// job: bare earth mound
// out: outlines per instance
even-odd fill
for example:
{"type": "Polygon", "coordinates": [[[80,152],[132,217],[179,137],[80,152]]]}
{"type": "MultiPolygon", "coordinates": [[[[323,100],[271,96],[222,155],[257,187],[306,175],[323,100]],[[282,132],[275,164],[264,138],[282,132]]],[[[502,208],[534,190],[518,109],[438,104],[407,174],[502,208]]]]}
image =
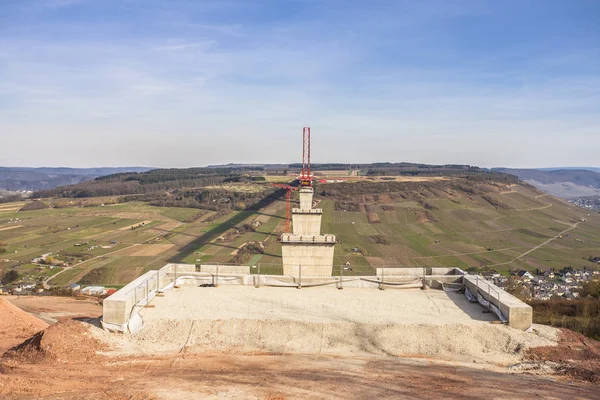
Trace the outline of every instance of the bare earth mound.
{"type": "Polygon", "coordinates": [[[20,309],[4,299],[0,298],[0,354],[31,336],[37,332],[46,328],[48,324],[41,320],[20,309]]]}
{"type": "Polygon", "coordinates": [[[10,349],[3,354],[3,358],[9,359],[21,362],[43,362],[54,361],[63,363],[66,362],[86,362],[91,360],[96,356],[96,352],[103,348],[96,339],[91,337],[85,324],[74,320],[65,320],[49,327],[45,330],[39,332],[22,343],[10,349]]]}

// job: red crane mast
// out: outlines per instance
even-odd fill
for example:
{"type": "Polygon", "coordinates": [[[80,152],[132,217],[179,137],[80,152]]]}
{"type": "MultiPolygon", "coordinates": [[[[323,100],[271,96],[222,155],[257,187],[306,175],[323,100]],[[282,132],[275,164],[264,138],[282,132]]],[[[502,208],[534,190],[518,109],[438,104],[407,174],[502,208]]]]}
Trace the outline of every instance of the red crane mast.
{"type": "MultiPolygon", "coordinates": [[[[310,127],[303,127],[303,143],[302,166],[301,174],[298,179],[301,187],[312,187],[312,178],[310,170],[310,127]]],[[[274,186],[281,188],[286,189],[286,210],[285,231],[290,232],[291,212],[291,192],[298,189],[287,184],[283,184],[273,183],[274,186]]]]}

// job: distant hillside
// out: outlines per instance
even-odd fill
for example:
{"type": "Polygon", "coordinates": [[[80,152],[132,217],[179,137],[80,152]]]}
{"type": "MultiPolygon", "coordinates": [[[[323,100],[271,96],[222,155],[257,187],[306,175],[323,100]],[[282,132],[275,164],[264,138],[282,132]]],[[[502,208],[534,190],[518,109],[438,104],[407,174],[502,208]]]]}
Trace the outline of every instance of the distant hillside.
{"type": "Polygon", "coordinates": [[[571,169],[550,170],[522,169],[494,168],[493,171],[501,172],[515,175],[520,179],[552,195],[564,198],[571,198],[600,195],[600,173],[589,170],[571,169]]]}
{"type": "Polygon", "coordinates": [[[50,167],[34,168],[12,167],[0,167],[0,189],[8,190],[12,191],[29,190],[33,191],[45,189],[53,189],[59,186],[71,185],[91,180],[104,175],[127,172],[144,172],[150,170],[150,168],[144,167],[118,167],[96,168],[80,168],[50,167]]]}
{"type": "Polygon", "coordinates": [[[600,216],[575,207],[568,202],[543,193],[530,185],[480,177],[471,177],[413,182],[372,183],[367,180],[353,184],[337,183],[317,185],[314,198],[320,200],[319,207],[323,209],[322,232],[336,234],[341,243],[335,248],[335,265],[342,265],[349,261],[356,272],[369,273],[374,268],[388,266],[450,266],[463,268],[486,267],[504,273],[513,268],[529,270],[555,268],[559,269],[566,266],[594,268],[598,266],[587,258],[600,252],[600,216]]]}
{"type": "MultiPolygon", "coordinates": [[[[144,195],[144,200],[154,202],[158,201],[162,205],[195,207],[201,205],[188,202],[186,198],[193,197],[202,204],[206,196],[202,188],[229,183],[263,183],[270,187],[265,177],[271,173],[266,168],[255,166],[232,166],[219,168],[213,167],[178,169],[157,169],[140,173],[134,172],[118,173],[100,177],[91,181],[68,185],[49,190],[39,190],[34,193],[33,197],[64,197],[75,198],[107,196],[144,195]]],[[[476,167],[455,165],[444,165],[440,166],[402,163],[397,164],[385,163],[359,165],[361,174],[369,177],[402,175],[407,176],[477,177],[478,176],[506,181],[518,181],[514,176],[480,169],[476,167]]],[[[349,164],[319,164],[312,170],[321,171],[338,168],[347,169],[349,164]]],[[[293,175],[283,176],[284,180],[294,180],[293,175]]],[[[289,164],[290,169],[296,168],[296,164],[289,164]]]]}
{"type": "Polygon", "coordinates": [[[536,168],[536,170],[543,171],[548,171],[567,170],[585,170],[600,173],[600,168],[596,167],[554,167],[550,168],[536,168]]]}

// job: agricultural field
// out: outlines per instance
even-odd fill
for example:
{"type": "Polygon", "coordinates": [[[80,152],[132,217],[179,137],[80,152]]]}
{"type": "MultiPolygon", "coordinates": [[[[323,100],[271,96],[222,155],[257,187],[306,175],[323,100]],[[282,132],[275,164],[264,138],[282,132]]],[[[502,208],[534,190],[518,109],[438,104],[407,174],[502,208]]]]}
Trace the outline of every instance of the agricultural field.
{"type": "MultiPolygon", "coordinates": [[[[386,182],[350,183],[316,184],[315,199],[323,211],[322,232],[337,235],[340,241],[334,254],[334,274],[338,274],[341,266],[349,262],[353,269],[346,274],[372,274],[377,267],[417,266],[428,267],[443,266],[465,268],[487,266],[506,273],[512,268],[526,269],[595,266],[583,258],[600,255],[600,216],[538,191],[531,186],[511,183],[470,183],[461,178],[420,181],[391,180],[386,182]]],[[[284,229],[285,201],[281,198],[264,202],[260,208],[223,213],[194,208],[152,206],[142,201],[118,202],[116,197],[89,199],[48,199],[51,208],[19,212],[25,203],[7,203],[0,206],[0,241],[5,252],[0,255],[0,270],[14,269],[31,280],[55,286],[76,283],[121,286],[149,270],[159,268],[168,262],[237,264],[260,267],[260,273],[281,274],[281,247],[277,239],[284,229]]]]}
{"type": "Polygon", "coordinates": [[[336,184],[333,196],[327,194],[329,185],[321,185],[320,207],[324,209],[323,232],[338,234],[341,243],[335,250],[335,264],[350,262],[355,273],[369,272],[370,268],[383,267],[447,266],[465,268],[487,266],[505,273],[512,268],[532,270],[536,268],[598,267],[584,258],[600,252],[600,215],[573,206],[567,202],[542,193],[530,186],[519,184],[495,185],[487,188],[485,193],[476,194],[457,190],[445,185],[422,186],[405,192],[379,194],[375,193],[363,194],[351,189],[348,183],[336,184]],[[337,193],[340,187],[344,195],[337,193]]]}
{"type": "Polygon", "coordinates": [[[190,208],[151,206],[143,202],[117,203],[105,199],[101,202],[84,198],[71,205],[63,199],[55,199],[48,202],[60,201],[60,207],[29,211],[19,211],[23,203],[4,203],[0,212],[0,238],[4,251],[0,256],[0,275],[13,268],[26,280],[58,286],[74,283],[122,286],[148,270],[160,268],[169,262],[257,264],[263,259],[264,271],[276,272],[281,270],[281,251],[277,243],[277,231],[281,232],[285,218],[285,202],[279,199],[259,210],[233,212],[219,216],[213,211],[190,208]],[[260,252],[246,250],[247,245],[259,242],[265,249],[260,252]]]}

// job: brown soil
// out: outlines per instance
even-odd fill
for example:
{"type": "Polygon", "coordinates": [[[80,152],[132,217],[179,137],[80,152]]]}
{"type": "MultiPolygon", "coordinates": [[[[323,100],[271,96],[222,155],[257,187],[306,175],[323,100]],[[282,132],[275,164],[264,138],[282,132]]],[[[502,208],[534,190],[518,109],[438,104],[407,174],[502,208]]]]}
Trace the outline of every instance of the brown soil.
{"type": "Polygon", "coordinates": [[[43,321],[20,309],[4,299],[0,297],[0,354],[41,330],[46,328],[49,325],[43,321]]]}
{"type": "Polygon", "coordinates": [[[368,214],[367,212],[367,218],[369,223],[379,223],[380,221],[380,219],[377,213],[373,212],[369,212],[368,214]]]}
{"type": "Polygon", "coordinates": [[[212,353],[199,355],[179,354],[161,357],[113,358],[97,359],[88,363],[72,362],[61,363],[58,369],[56,363],[26,364],[15,363],[6,367],[0,377],[0,398],[9,400],[26,398],[49,399],[190,399],[194,398],[211,399],[320,399],[413,398],[428,399],[451,398],[595,398],[598,386],[582,383],[577,385],[524,374],[507,374],[474,367],[442,364],[430,359],[405,359],[389,357],[369,358],[302,355],[237,355],[212,353]]]}
{"type": "Polygon", "coordinates": [[[577,380],[581,380],[596,383],[600,383],[600,342],[589,338],[581,334],[565,329],[561,329],[558,346],[548,346],[532,348],[526,351],[527,358],[532,361],[539,362],[549,362],[558,363],[557,371],[564,376],[577,380]]]}
{"type": "Polygon", "coordinates": [[[58,363],[88,362],[97,357],[96,352],[105,348],[96,340],[90,336],[85,323],[73,320],[64,320],[37,333],[22,343],[8,350],[2,357],[6,359],[23,363],[57,362],[58,363]]]}
{"type": "MultiPolygon", "coordinates": [[[[526,374],[508,374],[503,368],[475,363],[452,363],[421,356],[417,359],[381,356],[345,356],[298,354],[243,354],[236,351],[190,354],[185,351],[162,356],[142,356],[112,357],[96,353],[107,349],[91,337],[86,323],[72,320],[64,320],[38,333],[0,358],[0,398],[8,400],[30,398],[45,400],[110,399],[150,400],[167,399],[309,399],[415,398],[428,399],[451,398],[597,398],[598,386],[588,382],[567,382],[526,374]]],[[[13,325],[25,319],[25,313],[4,302],[0,310],[10,309],[12,313],[0,314],[0,321],[7,325],[13,325]]],[[[563,339],[564,345],[591,347],[597,350],[597,343],[567,332],[563,339]]],[[[553,355],[552,351],[538,347],[538,354],[553,355]]],[[[19,333],[11,330],[5,336],[19,333]]]]}
{"type": "MultiPolygon", "coordinates": [[[[58,296],[7,296],[3,298],[27,313],[31,313],[36,317],[48,323],[56,323],[59,319],[67,317],[72,318],[78,317],[81,318],[96,318],[102,315],[102,306],[98,304],[98,299],[94,298],[77,298],[58,296]]],[[[23,336],[22,340],[26,339],[23,336]]]]}
{"type": "Polygon", "coordinates": [[[425,223],[429,223],[432,222],[431,215],[427,212],[415,211],[416,219],[417,217],[417,222],[421,224],[425,223]]]}
{"type": "MultiPolygon", "coordinates": [[[[151,229],[151,230],[156,231],[169,231],[182,225],[182,223],[177,221],[170,221],[161,224],[152,228],[151,229]]],[[[211,213],[208,213],[203,215],[195,222],[201,221],[207,217],[211,213]]]]}

